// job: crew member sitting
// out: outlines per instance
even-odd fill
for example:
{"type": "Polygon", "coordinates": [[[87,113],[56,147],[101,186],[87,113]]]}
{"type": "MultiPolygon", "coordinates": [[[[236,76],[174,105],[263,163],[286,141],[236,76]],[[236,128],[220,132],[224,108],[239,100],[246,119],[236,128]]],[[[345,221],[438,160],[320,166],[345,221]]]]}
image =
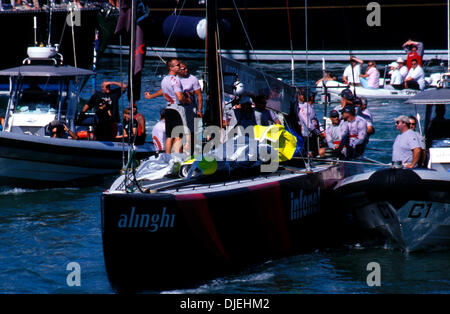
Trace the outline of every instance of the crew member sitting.
{"type": "Polygon", "coordinates": [[[419,62],[415,59],[411,61],[411,68],[408,73],[407,77],[404,81],[404,85],[406,89],[407,88],[418,90],[423,90],[425,87],[425,76],[424,72],[422,68],[418,63],[419,62]]]}
{"type": "MultiPolygon", "coordinates": [[[[332,123],[327,126],[325,133],[326,142],[328,148],[333,150],[333,155],[341,155],[341,154],[345,156],[345,148],[343,144],[341,145],[343,129],[341,128],[346,127],[345,122],[340,120],[338,111],[332,110],[329,115],[329,117],[332,123]]],[[[324,157],[326,152],[326,148],[319,148],[319,156],[324,157]]]]}
{"type": "Polygon", "coordinates": [[[133,141],[133,137],[136,136],[138,127],[138,122],[133,118],[132,124],[131,121],[131,111],[129,108],[125,108],[124,110],[123,108],[123,134],[121,135],[117,135],[116,138],[124,138],[124,139],[129,141],[133,141]]]}
{"type": "Polygon", "coordinates": [[[378,89],[379,87],[379,78],[380,74],[378,70],[377,71],[375,63],[374,61],[370,61],[369,60],[367,69],[365,74],[361,74],[360,77],[360,81],[363,87],[365,88],[378,89]]]}
{"type": "Polygon", "coordinates": [[[347,147],[347,157],[352,158],[358,157],[363,154],[367,141],[367,122],[361,117],[356,115],[356,108],[352,105],[346,105],[341,111],[343,120],[346,121],[347,127],[343,127],[342,141],[344,142],[347,147]],[[346,144],[348,141],[348,145],[346,144]]]}
{"type": "Polygon", "coordinates": [[[391,77],[390,81],[390,85],[394,88],[400,90],[404,89],[403,78],[401,72],[400,74],[399,66],[397,62],[392,62],[389,66],[391,70],[390,73],[391,77]]]}

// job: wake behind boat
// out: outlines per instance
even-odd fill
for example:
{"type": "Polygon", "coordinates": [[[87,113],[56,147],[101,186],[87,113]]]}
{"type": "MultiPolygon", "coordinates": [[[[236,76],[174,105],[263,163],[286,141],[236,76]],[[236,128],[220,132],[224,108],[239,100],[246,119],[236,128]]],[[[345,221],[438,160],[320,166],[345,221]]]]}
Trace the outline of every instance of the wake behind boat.
{"type": "MultiPolygon", "coordinates": [[[[101,141],[94,141],[94,125],[77,125],[77,107],[81,90],[92,71],[68,66],[42,65],[25,65],[0,71],[0,76],[9,77],[10,83],[9,99],[2,132],[0,132],[0,184],[25,186],[30,185],[75,184],[76,182],[119,172],[123,165],[124,154],[128,155],[130,147],[128,143],[101,141]],[[69,132],[86,135],[86,140],[76,140],[68,138],[51,138],[51,124],[56,122],[58,128],[65,124],[69,132]]],[[[145,144],[136,148],[136,158],[142,158],[150,156],[154,150],[150,144],[145,144]]],[[[54,54],[46,47],[34,47],[46,55],[39,55],[39,59],[46,59],[54,54]]]]}

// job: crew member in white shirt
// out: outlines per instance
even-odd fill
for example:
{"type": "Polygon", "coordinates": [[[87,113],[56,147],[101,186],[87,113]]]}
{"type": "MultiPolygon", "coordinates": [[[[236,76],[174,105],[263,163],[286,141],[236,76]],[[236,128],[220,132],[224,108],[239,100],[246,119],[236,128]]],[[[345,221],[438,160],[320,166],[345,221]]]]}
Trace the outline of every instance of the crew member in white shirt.
{"type": "Polygon", "coordinates": [[[398,67],[399,71],[402,76],[402,80],[403,80],[407,77],[408,71],[408,69],[405,64],[404,60],[401,57],[397,59],[398,67]]]}
{"type": "Polygon", "coordinates": [[[411,61],[411,68],[408,73],[407,77],[404,82],[405,88],[408,88],[418,90],[423,90],[425,87],[425,75],[423,70],[418,63],[416,59],[415,59],[411,61]]]}
{"type": "Polygon", "coordinates": [[[350,65],[347,66],[344,71],[343,76],[343,80],[345,84],[347,84],[357,86],[361,86],[360,77],[361,72],[360,67],[361,64],[363,64],[363,61],[357,58],[352,56],[350,59],[350,65]]]}
{"type": "Polygon", "coordinates": [[[397,62],[392,62],[389,66],[391,70],[390,72],[391,76],[390,85],[394,88],[399,90],[404,89],[403,78],[399,70],[399,66],[397,62]]]}

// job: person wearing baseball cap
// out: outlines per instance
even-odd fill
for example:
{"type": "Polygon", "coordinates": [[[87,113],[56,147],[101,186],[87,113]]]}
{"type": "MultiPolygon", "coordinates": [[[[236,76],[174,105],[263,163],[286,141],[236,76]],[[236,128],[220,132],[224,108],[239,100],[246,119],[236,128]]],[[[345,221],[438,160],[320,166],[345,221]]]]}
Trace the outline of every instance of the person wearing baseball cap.
{"type": "Polygon", "coordinates": [[[422,152],[419,140],[415,134],[410,128],[410,120],[408,116],[404,115],[400,115],[394,119],[397,129],[400,133],[396,138],[393,145],[392,154],[392,163],[401,162],[405,168],[416,168],[421,157],[422,152]]]}
{"type": "Polygon", "coordinates": [[[408,69],[405,64],[404,60],[400,57],[395,61],[397,62],[399,71],[402,76],[403,80],[405,79],[408,73],[408,69]]]}
{"type": "Polygon", "coordinates": [[[400,90],[404,88],[403,79],[403,78],[399,70],[399,64],[396,62],[392,62],[389,66],[391,70],[390,73],[391,77],[390,81],[390,85],[394,88],[400,90]]]}
{"type": "MultiPolygon", "coordinates": [[[[327,125],[325,132],[325,137],[328,148],[333,151],[332,155],[340,157],[341,155],[345,156],[345,148],[343,144],[341,146],[342,136],[342,132],[343,134],[342,128],[347,126],[340,118],[339,112],[336,110],[330,110],[329,117],[331,121],[331,124],[327,125]]],[[[319,154],[322,158],[326,153],[326,148],[321,148],[319,154]]]]}
{"type": "Polygon", "coordinates": [[[347,147],[347,157],[354,158],[359,156],[363,154],[366,145],[368,140],[367,131],[367,123],[365,119],[358,115],[356,115],[356,108],[352,105],[346,105],[341,111],[342,115],[342,119],[346,122],[346,127],[343,128],[342,141],[347,147]]]}

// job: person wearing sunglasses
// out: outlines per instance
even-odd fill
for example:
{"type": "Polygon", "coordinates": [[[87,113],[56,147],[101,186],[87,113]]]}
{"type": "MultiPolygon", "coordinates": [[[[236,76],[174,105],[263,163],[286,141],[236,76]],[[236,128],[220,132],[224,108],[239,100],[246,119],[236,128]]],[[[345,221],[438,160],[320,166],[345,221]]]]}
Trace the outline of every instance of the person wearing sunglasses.
{"type": "Polygon", "coordinates": [[[420,163],[420,165],[423,165],[425,154],[425,140],[423,136],[418,132],[416,130],[417,124],[418,122],[415,116],[411,115],[409,117],[410,125],[410,129],[414,132],[417,137],[421,147],[422,153],[420,163]]]}
{"type": "Polygon", "coordinates": [[[425,87],[425,75],[423,70],[416,59],[413,59],[411,63],[411,68],[408,73],[407,78],[404,80],[405,88],[408,88],[418,90],[423,90],[425,87]]]}
{"type": "Polygon", "coordinates": [[[393,145],[392,156],[392,162],[401,162],[405,168],[413,168],[417,167],[420,161],[422,156],[422,152],[421,145],[417,136],[414,131],[410,130],[410,121],[409,116],[401,115],[394,119],[396,123],[396,127],[400,134],[396,138],[393,145]]]}
{"type": "Polygon", "coordinates": [[[165,146],[165,153],[170,154],[173,148],[175,153],[181,153],[183,149],[182,144],[182,140],[183,134],[187,133],[186,131],[187,127],[185,110],[183,105],[189,104],[191,100],[184,95],[180,79],[177,75],[180,71],[180,62],[176,59],[171,59],[167,61],[166,66],[168,70],[168,74],[163,79],[161,83],[161,92],[167,104],[165,112],[166,141],[165,146]],[[183,128],[185,132],[180,132],[179,127],[183,128]]]}
{"type": "Polygon", "coordinates": [[[370,61],[369,60],[367,70],[366,68],[366,73],[360,75],[360,81],[362,85],[364,88],[377,89],[379,88],[379,80],[380,74],[376,67],[375,63],[374,61],[370,61]]]}

